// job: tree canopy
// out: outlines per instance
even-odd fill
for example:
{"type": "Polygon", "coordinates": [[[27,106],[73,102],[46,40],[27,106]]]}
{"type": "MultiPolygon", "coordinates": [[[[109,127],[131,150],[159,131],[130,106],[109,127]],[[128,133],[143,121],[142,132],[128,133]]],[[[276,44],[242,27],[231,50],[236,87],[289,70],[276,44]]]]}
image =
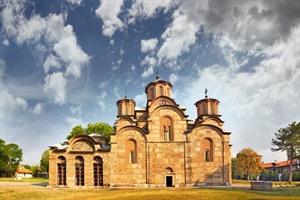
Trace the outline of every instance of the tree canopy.
{"type": "Polygon", "coordinates": [[[292,180],[292,168],[293,160],[297,158],[300,158],[300,122],[293,122],[286,127],[284,128],[280,128],[276,134],[275,132],[275,140],[273,137],[272,141],[272,145],[276,146],[275,148],[271,148],[272,151],[286,151],[288,160],[290,160],[289,175],[289,181],[291,184],[292,180]]]}
{"type": "Polygon", "coordinates": [[[22,159],[23,154],[22,151],[17,144],[11,143],[6,145],[4,140],[0,139],[0,175],[11,176],[15,173],[17,169],[19,164],[22,159]]]}
{"type": "Polygon", "coordinates": [[[251,177],[255,176],[259,176],[258,175],[261,169],[260,167],[261,163],[261,155],[260,155],[256,152],[250,148],[244,148],[237,154],[236,158],[236,162],[235,166],[237,171],[240,175],[246,175],[249,182],[250,178],[251,177]]]}
{"type": "Polygon", "coordinates": [[[45,150],[42,155],[41,157],[40,164],[40,168],[42,172],[48,172],[49,170],[49,150],[45,150]]]}
{"type": "Polygon", "coordinates": [[[100,135],[106,138],[110,139],[110,135],[114,130],[114,128],[108,124],[104,122],[100,122],[93,124],[89,123],[86,128],[84,128],[80,125],[78,125],[72,128],[71,132],[67,136],[66,138],[69,140],[70,139],[74,136],[78,134],[90,134],[95,133],[100,135]]]}

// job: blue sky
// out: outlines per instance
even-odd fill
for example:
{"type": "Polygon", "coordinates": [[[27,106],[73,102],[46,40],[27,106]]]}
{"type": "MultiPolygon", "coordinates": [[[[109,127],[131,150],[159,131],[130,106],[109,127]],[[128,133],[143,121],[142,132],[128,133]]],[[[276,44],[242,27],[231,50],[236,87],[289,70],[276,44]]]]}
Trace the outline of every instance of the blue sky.
{"type": "Polygon", "coordinates": [[[90,1],[84,0],[44,1],[2,0],[0,4],[0,121],[0,137],[8,143],[17,143],[23,150],[23,164],[38,164],[42,153],[48,146],[63,142],[73,126],[80,124],[84,126],[88,123],[105,122],[113,125],[116,119],[116,102],[125,96],[125,88],[127,88],[127,97],[135,100],[138,107],[144,107],[146,103],[144,89],[147,84],[155,79],[157,70],[161,78],[173,84],[173,96],[176,102],[186,107],[190,119],[196,119],[195,102],[204,97],[204,89],[208,88],[208,96],[220,100],[220,112],[225,123],[225,130],[231,131],[232,157],[244,147],[251,147],[263,156],[262,160],[266,162],[286,159],[285,153],[271,153],[271,140],[278,129],[300,119],[300,36],[300,3],[292,0],[279,1],[241,1],[231,0],[225,1],[209,0],[189,1],[183,0],[167,1],[134,0],[130,1],[114,0],[90,1]]]}

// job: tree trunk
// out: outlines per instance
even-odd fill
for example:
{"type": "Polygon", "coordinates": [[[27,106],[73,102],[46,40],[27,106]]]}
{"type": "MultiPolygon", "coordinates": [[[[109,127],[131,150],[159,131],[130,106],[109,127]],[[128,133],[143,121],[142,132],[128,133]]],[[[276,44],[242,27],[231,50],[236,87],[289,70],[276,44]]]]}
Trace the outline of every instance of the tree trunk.
{"type": "Polygon", "coordinates": [[[292,159],[289,167],[289,182],[288,180],[289,184],[292,184],[292,164],[293,166],[292,159]]]}
{"type": "Polygon", "coordinates": [[[248,173],[247,175],[247,181],[249,181],[250,180],[249,175],[248,173]]]}

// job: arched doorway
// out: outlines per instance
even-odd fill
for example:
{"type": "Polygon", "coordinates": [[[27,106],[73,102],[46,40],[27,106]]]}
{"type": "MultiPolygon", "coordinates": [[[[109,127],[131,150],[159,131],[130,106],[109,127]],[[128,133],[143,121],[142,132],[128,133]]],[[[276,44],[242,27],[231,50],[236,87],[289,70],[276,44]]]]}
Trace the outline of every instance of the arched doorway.
{"type": "Polygon", "coordinates": [[[165,172],[165,186],[168,187],[174,187],[174,173],[172,168],[168,167],[164,170],[165,172]]]}

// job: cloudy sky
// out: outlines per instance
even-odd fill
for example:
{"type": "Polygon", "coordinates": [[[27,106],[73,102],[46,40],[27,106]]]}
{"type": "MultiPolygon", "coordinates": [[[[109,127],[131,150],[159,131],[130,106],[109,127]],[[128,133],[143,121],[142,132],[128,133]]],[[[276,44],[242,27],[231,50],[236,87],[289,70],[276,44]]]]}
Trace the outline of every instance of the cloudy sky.
{"type": "Polygon", "coordinates": [[[190,119],[196,119],[195,102],[204,97],[204,89],[208,88],[208,96],[220,100],[220,112],[225,123],[225,130],[231,131],[232,157],[244,147],[251,147],[263,156],[265,162],[286,159],[285,153],[271,153],[271,140],[278,129],[300,119],[300,1],[289,0],[255,1],[185,0],[165,1],[143,0],[96,0],[92,1],[82,0],[35,0],[2,0],[0,5],[0,138],[9,143],[17,143],[23,150],[23,164],[38,164],[42,153],[49,145],[61,143],[74,125],[101,122],[106,122],[113,125],[117,114],[116,101],[124,97],[127,87],[127,97],[134,99],[139,107],[145,107],[144,87],[150,82],[154,81],[157,70],[161,78],[173,84],[173,96],[176,102],[185,106],[190,119]]]}

